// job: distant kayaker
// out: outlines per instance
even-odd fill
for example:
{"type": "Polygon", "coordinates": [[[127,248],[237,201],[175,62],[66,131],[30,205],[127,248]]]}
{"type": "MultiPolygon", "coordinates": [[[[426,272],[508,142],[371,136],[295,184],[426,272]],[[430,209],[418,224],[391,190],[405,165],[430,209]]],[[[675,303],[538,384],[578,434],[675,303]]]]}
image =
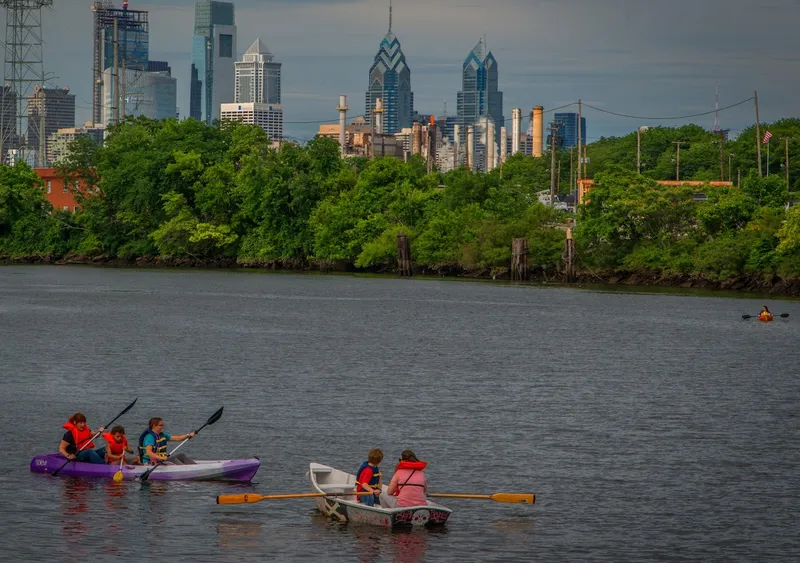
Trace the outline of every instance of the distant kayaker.
{"type": "MultiPolygon", "coordinates": [[[[105,453],[103,448],[94,451],[94,443],[92,439],[95,434],[88,426],[86,418],[84,414],[77,412],[62,426],[67,431],[63,436],[59,446],[59,452],[66,458],[70,460],[76,460],[80,462],[97,463],[105,463],[104,458],[105,453]]],[[[97,432],[102,433],[105,429],[101,427],[97,432]]]]}
{"type": "Polygon", "coordinates": [[[773,318],[773,314],[771,313],[766,305],[764,305],[762,310],[759,315],[758,318],[764,320],[769,320],[773,318]]]}
{"type": "Polygon", "coordinates": [[[163,419],[159,417],[154,417],[149,420],[148,429],[143,432],[139,438],[139,450],[142,464],[154,463],[159,461],[177,464],[194,464],[195,462],[182,453],[168,456],[167,451],[167,442],[172,441],[181,441],[193,438],[196,432],[192,432],[182,435],[171,435],[163,431],[164,427],[163,419]]]}
{"type": "Polygon", "coordinates": [[[122,461],[125,456],[125,452],[135,454],[134,450],[130,447],[126,436],[124,427],[120,426],[114,426],[109,433],[104,433],[102,437],[106,440],[106,446],[105,459],[108,464],[112,464],[129,463],[137,465],[141,463],[139,456],[136,456],[130,460],[122,461]]]}
{"type": "Polygon", "coordinates": [[[356,474],[356,491],[363,491],[372,492],[374,495],[362,495],[357,497],[358,501],[369,506],[374,506],[382,490],[382,476],[379,466],[384,456],[382,450],[376,448],[369,451],[367,461],[363,462],[356,474]]]}
{"type": "Polygon", "coordinates": [[[406,450],[402,453],[394,474],[385,494],[381,495],[381,504],[388,507],[401,507],[427,505],[427,481],[424,472],[428,462],[419,460],[412,450],[406,450]]]}

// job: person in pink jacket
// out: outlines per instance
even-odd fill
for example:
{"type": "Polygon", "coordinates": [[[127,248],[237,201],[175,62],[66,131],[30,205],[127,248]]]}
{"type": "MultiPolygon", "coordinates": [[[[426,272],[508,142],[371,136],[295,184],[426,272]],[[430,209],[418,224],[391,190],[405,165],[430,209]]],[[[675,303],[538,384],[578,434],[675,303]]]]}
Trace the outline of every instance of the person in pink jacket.
{"type": "Polygon", "coordinates": [[[424,472],[428,462],[419,460],[412,450],[404,450],[402,454],[391,481],[385,492],[381,496],[382,505],[390,507],[403,507],[427,505],[427,481],[424,472]]]}

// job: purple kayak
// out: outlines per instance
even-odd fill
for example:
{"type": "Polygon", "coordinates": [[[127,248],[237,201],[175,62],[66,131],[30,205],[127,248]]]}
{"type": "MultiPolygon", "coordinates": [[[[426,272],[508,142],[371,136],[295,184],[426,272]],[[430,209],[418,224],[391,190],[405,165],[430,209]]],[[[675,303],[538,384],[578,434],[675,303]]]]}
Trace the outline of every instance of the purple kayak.
{"type": "MultiPolygon", "coordinates": [[[[195,464],[179,465],[163,465],[149,474],[148,480],[206,480],[251,481],[260,466],[260,460],[256,457],[246,459],[224,460],[197,460],[195,464]]],[[[65,465],[58,475],[80,477],[113,479],[114,474],[119,470],[119,465],[96,464],[71,461],[65,465]]],[[[34,457],[30,463],[30,471],[40,473],[53,473],[63,465],[66,460],[59,452],[34,457]]],[[[122,465],[123,480],[134,480],[153,466],[122,465]]]]}

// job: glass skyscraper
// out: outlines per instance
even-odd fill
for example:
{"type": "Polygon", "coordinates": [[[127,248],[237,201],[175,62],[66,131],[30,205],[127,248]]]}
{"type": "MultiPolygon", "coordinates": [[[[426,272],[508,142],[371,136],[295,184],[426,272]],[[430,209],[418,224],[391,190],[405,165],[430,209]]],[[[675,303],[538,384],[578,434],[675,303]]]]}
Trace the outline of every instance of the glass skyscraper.
{"type": "Polygon", "coordinates": [[[235,81],[234,74],[234,66],[236,51],[236,29],[233,3],[213,0],[198,0],[195,9],[195,22],[192,53],[192,62],[190,80],[190,117],[204,121],[210,125],[220,114],[220,104],[233,102],[235,81]]]}
{"type": "Polygon", "coordinates": [[[498,65],[491,51],[487,51],[485,42],[482,38],[465,60],[462,67],[462,90],[457,95],[457,121],[461,128],[461,135],[465,138],[467,126],[473,126],[483,118],[487,117],[495,122],[495,140],[499,143],[500,127],[504,126],[503,105],[503,93],[498,90],[498,65]]]}
{"type": "Polygon", "coordinates": [[[372,111],[375,107],[377,99],[381,99],[383,106],[383,133],[390,134],[399,132],[403,128],[410,127],[414,104],[411,88],[411,71],[407,64],[399,41],[392,33],[392,17],[390,4],[389,30],[381,42],[379,50],[369,71],[369,87],[365,97],[365,119],[367,124],[372,124],[372,111]]]}
{"type": "MultiPolygon", "coordinates": [[[[554,113],[554,121],[559,123],[557,131],[558,136],[561,140],[560,148],[567,149],[577,146],[578,142],[578,131],[577,127],[578,119],[578,114],[573,112],[567,112],[563,113],[554,113]]],[[[586,118],[581,117],[581,139],[583,144],[586,144],[586,118]]],[[[550,143],[548,138],[548,147],[550,143]]]]}

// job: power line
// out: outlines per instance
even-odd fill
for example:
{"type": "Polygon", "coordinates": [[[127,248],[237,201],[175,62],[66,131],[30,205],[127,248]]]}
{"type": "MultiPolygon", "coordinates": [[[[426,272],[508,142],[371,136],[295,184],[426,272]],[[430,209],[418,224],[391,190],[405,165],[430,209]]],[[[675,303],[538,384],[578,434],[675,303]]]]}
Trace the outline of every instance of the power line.
{"type": "Polygon", "coordinates": [[[746,99],[734,104],[721,108],[694,114],[680,116],[658,117],[637,116],[615,112],[608,110],[601,109],[584,102],[583,105],[600,112],[616,116],[641,120],[677,120],[709,115],[718,111],[722,111],[733,108],[754,100],[754,97],[750,97],[746,99]]]}

